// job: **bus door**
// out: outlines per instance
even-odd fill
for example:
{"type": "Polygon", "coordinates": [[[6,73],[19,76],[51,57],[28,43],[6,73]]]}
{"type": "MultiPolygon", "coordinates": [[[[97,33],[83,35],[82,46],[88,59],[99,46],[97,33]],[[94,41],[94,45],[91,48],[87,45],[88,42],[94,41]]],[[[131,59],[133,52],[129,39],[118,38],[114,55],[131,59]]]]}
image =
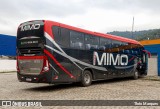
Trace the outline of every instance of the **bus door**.
{"type": "Polygon", "coordinates": [[[147,75],[148,69],[148,57],[149,59],[151,55],[149,51],[145,50],[143,50],[142,59],[142,63],[143,67],[142,65],[143,74],[146,75],[147,75]]]}

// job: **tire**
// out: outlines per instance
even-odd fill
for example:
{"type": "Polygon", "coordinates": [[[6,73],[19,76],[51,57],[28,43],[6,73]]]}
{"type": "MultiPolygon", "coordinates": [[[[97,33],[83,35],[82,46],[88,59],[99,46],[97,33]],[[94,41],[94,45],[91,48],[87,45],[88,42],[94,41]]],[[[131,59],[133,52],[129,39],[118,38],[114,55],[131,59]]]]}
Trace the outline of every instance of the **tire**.
{"type": "Polygon", "coordinates": [[[139,78],[139,74],[138,70],[135,70],[134,73],[133,79],[136,80],[139,78]]]}
{"type": "Polygon", "coordinates": [[[86,70],[85,70],[82,75],[81,82],[81,86],[86,87],[91,85],[92,81],[92,75],[90,71],[86,70]]]}

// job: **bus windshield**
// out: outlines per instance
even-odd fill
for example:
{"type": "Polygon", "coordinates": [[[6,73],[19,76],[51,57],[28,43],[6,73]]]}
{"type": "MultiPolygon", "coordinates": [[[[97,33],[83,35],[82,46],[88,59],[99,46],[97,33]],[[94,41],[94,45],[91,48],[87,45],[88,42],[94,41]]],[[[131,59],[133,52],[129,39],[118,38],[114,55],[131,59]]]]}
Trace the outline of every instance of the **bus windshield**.
{"type": "Polygon", "coordinates": [[[43,27],[44,25],[42,21],[36,21],[32,22],[29,22],[21,24],[18,29],[17,38],[17,48],[20,56],[21,55],[41,55],[43,50],[42,50],[44,47],[44,36],[43,27]]]}

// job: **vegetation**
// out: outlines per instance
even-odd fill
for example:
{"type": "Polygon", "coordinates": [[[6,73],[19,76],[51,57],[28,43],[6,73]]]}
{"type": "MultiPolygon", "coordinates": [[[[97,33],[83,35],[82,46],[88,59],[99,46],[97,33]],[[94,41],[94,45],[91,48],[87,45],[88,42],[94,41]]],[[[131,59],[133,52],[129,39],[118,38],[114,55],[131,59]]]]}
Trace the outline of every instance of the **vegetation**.
{"type": "Polygon", "coordinates": [[[133,39],[140,41],[141,40],[147,40],[156,39],[160,39],[160,29],[152,29],[150,30],[136,31],[133,32],[133,33],[129,31],[118,31],[108,32],[107,34],[117,35],[120,36],[133,39]]]}

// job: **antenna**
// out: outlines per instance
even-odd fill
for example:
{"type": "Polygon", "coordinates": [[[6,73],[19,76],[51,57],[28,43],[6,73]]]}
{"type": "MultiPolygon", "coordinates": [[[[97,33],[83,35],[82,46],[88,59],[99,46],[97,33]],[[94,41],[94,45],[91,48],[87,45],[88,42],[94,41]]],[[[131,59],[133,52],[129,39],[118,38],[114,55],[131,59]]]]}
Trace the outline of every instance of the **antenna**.
{"type": "Polygon", "coordinates": [[[133,37],[134,25],[134,15],[133,17],[132,28],[132,40],[134,36],[133,37]]]}

